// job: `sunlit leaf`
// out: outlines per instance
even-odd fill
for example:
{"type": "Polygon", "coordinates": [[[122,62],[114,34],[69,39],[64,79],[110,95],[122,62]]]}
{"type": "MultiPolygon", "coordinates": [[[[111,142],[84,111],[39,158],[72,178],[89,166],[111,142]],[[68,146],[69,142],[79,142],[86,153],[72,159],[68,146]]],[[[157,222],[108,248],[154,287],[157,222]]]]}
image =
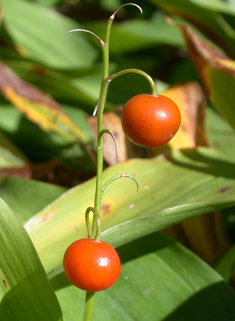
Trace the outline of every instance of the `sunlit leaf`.
{"type": "Polygon", "coordinates": [[[27,180],[19,178],[8,177],[1,178],[0,187],[0,196],[10,207],[18,217],[23,224],[32,217],[36,213],[41,210],[65,192],[66,188],[50,184],[32,180],[27,180]]]}
{"type": "MultiPolygon", "coordinates": [[[[163,156],[149,160],[131,160],[111,167],[102,173],[104,183],[113,176],[122,173],[126,173],[133,176],[138,182],[140,187],[137,194],[135,185],[132,180],[125,178],[110,185],[104,194],[101,210],[101,225],[102,231],[128,220],[155,214],[168,208],[170,209],[178,205],[195,204],[195,209],[198,209],[198,216],[202,212],[201,207],[203,202],[211,202],[217,209],[215,201],[234,201],[235,182],[234,169],[235,165],[233,160],[229,160],[219,153],[209,149],[201,148],[196,150],[173,151],[168,160],[163,156]]],[[[51,270],[60,264],[66,247],[73,241],[87,235],[85,224],[84,214],[87,207],[92,206],[96,181],[92,180],[70,190],[27,222],[26,227],[37,249],[47,271],[51,270]]],[[[172,224],[171,209],[167,214],[169,226],[172,224]]],[[[182,220],[186,219],[191,213],[187,212],[182,220]]]]}

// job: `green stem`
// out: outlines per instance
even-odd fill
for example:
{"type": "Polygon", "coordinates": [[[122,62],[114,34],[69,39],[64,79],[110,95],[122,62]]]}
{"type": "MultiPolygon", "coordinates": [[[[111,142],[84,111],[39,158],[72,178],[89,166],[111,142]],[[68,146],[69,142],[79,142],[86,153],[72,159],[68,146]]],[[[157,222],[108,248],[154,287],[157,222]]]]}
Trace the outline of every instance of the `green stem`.
{"type": "Polygon", "coordinates": [[[107,78],[107,81],[111,82],[114,79],[125,74],[131,73],[135,73],[143,76],[149,81],[151,88],[151,93],[153,96],[157,96],[155,83],[154,82],[150,75],[149,75],[145,72],[141,70],[132,68],[134,69],[126,69],[118,72],[112,75],[107,78]]]}
{"type": "Polygon", "coordinates": [[[83,321],[91,321],[93,317],[94,302],[94,298],[95,292],[86,292],[85,306],[83,318],[83,321]]]}
{"type": "Polygon", "coordinates": [[[103,113],[105,105],[107,93],[109,82],[107,79],[109,75],[109,47],[110,31],[114,16],[110,16],[107,26],[105,43],[102,47],[103,61],[103,67],[101,87],[100,91],[98,107],[97,112],[97,171],[96,186],[94,206],[95,210],[100,217],[100,212],[102,196],[102,183],[103,161],[103,135],[99,135],[103,128],[103,113]]]}

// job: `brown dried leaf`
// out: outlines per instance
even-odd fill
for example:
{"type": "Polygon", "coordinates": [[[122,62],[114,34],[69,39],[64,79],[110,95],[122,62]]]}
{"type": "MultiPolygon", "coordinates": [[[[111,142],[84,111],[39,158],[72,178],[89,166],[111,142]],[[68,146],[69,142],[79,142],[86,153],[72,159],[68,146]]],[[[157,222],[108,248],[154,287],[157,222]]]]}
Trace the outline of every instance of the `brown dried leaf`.
{"type": "Polygon", "coordinates": [[[208,95],[215,107],[220,113],[230,124],[235,129],[235,115],[234,100],[235,78],[235,61],[231,59],[197,35],[187,26],[177,26],[182,32],[187,43],[190,54],[195,65],[200,75],[208,95]]]}
{"type": "Polygon", "coordinates": [[[178,106],[181,112],[181,125],[179,130],[172,140],[168,144],[163,146],[160,148],[155,148],[150,151],[151,155],[157,155],[166,151],[170,149],[189,148],[194,148],[197,146],[208,146],[207,138],[205,132],[204,126],[205,114],[205,97],[201,88],[199,84],[195,82],[190,82],[183,85],[176,86],[169,89],[162,94],[168,97],[174,101],[178,106]]]}

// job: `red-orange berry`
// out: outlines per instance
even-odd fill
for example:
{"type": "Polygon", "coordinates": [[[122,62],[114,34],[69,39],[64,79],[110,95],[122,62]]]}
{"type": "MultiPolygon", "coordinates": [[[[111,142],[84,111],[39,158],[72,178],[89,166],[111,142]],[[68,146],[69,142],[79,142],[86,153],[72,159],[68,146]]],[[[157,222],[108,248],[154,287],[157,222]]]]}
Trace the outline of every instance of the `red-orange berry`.
{"type": "Polygon", "coordinates": [[[178,107],[172,100],[165,96],[161,95],[153,96],[149,94],[141,94],[133,97],[125,104],[122,114],[122,124],[124,132],[129,139],[136,144],[145,147],[158,147],[170,141],[178,130],[181,122],[181,115],[178,107]]]}
{"type": "Polygon", "coordinates": [[[73,242],[68,248],[65,253],[63,263],[65,274],[70,282],[77,287],[85,291],[94,292],[105,290],[113,285],[119,277],[121,269],[121,265],[119,257],[115,249],[108,243],[101,241],[96,241],[86,238],[73,242]]]}

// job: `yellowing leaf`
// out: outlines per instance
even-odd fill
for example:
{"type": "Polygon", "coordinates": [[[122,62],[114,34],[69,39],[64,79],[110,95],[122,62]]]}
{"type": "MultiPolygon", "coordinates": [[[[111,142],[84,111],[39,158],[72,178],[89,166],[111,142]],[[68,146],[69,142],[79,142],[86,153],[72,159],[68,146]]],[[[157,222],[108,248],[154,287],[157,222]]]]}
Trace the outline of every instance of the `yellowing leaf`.
{"type": "Polygon", "coordinates": [[[88,142],[88,138],[78,127],[65,113],[54,99],[45,94],[35,87],[19,78],[14,72],[1,62],[0,63],[0,89],[7,100],[8,100],[23,113],[30,120],[46,131],[52,131],[64,137],[67,141],[71,142],[80,141],[84,143],[88,142]]]}

